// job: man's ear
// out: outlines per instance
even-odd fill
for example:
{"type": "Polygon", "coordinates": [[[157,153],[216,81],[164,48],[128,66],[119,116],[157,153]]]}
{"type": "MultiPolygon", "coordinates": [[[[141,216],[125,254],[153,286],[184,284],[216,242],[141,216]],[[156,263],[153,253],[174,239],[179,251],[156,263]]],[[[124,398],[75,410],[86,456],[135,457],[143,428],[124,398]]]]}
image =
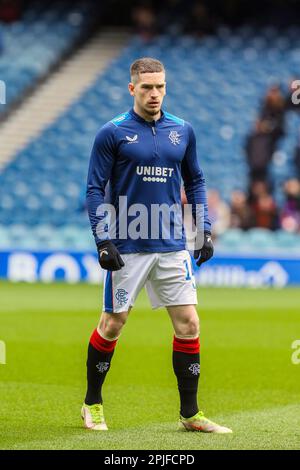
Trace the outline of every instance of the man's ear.
{"type": "Polygon", "coordinates": [[[128,89],[131,96],[134,96],[135,94],[135,87],[133,83],[131,81],[128,85],[128,89]]]}

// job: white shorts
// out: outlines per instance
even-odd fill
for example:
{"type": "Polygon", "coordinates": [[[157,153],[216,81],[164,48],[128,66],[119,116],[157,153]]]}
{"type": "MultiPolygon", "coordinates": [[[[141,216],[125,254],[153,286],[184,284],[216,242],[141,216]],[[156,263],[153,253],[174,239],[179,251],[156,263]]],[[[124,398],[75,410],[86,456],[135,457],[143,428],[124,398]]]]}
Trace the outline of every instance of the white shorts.
{"type": "Polygon", "coordinates": [[[187,250],[180,251],[161,253],[141,253],[123,254],[121,255],[125,265],[120,271],[105,271],[103,297],[103,311],[110,313],[118,313],[128,311],[133,305],[141,289],[145,286],[153,309],[165,306],[180,305],[197,305],[197,295],[195,281],[192,271],[192,266],[190,256],[187,250]]]}

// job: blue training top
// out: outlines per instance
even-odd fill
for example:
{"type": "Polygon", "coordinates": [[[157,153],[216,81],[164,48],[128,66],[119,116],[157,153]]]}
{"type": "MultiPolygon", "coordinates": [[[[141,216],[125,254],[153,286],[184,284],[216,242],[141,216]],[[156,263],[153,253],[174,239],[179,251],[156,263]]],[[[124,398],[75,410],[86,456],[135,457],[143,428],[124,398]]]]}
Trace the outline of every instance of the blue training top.
{"type": "Polygon", "coordinates": [[[185,249],[186,242],[183,227],[180,239],[173,232],[176,216],[171,214],[170,227],[170,236],[165,238],[160,226],[159,237],[151,235],[151,209],[153,205],[181,206],[181,178],[183,181],[188,203],[191,204],[194,218],[199,204],[203,207],[203,230],[210,231],[211,227],[208,215],[205,180],[197,159],[195,134],[191,125],[178,117],[162,111],[160,120],[149,122],[140,117],[134,110],[130,109],[104,125],[97,134],[91,154],[87,185],[87,205],[91,226],[96,243],[111,238],[121,253],[148,252],[170,252],[185,249]],[[106,201],[107,185],[109,181],[109,201],[114,207],[116,212],[115,237],[109,237],[107,212],[101,208],[106,201]],[[139,227],[141,235],[136,240],[124,233],[124,224],[129,231],[131,222],[139,227]],[[127,215],[120,205],[120,196],[127,196],[127,215]],[[147,216],[132,204],[143,204],[148,211],[147,216]],[[141,216],[138,224],[137,215],[141,216]]]}

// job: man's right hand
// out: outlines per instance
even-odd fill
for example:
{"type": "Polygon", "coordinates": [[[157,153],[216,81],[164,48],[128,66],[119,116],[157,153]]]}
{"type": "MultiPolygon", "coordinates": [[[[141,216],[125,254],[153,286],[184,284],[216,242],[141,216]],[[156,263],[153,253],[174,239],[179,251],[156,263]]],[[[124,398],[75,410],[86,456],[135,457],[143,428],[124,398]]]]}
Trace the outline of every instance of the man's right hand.
{"type": "Polygon", "coordinates": [[[121,269],[125,265],[116,246],[109,239],[104,241],[97,244],[98,256],[99,263],[102,268],[106,270],[112,271],[116,271],[121,269]]]}

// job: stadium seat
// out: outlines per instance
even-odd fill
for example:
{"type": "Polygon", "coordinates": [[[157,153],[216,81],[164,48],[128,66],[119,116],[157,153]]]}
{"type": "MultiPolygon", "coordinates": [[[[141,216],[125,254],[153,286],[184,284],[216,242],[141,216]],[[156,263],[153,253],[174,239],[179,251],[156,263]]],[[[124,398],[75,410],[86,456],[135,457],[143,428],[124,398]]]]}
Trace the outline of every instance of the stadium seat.
{"type": "Polygon", "coordinates": [[[48,2],[41,3],[41,8],[37,8],[36,2],[26,8],[22,18],[17,22],[11,24],[1,23],[2,47],[0,57],[0,79],[9,84],[7,88],[6,107],[0,106],[0,116],[15,101],[20,98],[29,88],[33,86],[48,72],[50,68],[61,59],[62,55],[69,51],[84,32],[93,17],[92,12],[96,4],[90,0],[85,1],[77,0],[73,2],[62,1],[59,9],[57,1],[52,5],[48,2]]]}

